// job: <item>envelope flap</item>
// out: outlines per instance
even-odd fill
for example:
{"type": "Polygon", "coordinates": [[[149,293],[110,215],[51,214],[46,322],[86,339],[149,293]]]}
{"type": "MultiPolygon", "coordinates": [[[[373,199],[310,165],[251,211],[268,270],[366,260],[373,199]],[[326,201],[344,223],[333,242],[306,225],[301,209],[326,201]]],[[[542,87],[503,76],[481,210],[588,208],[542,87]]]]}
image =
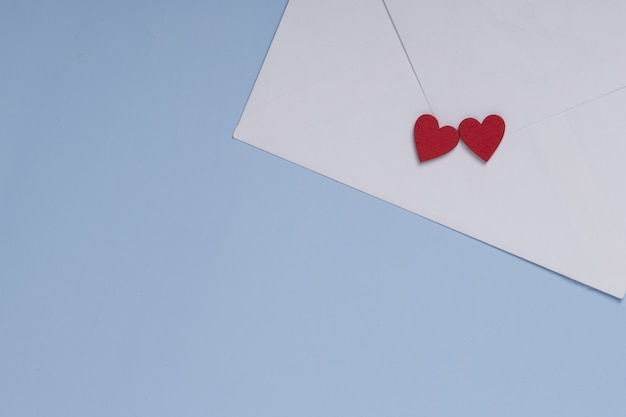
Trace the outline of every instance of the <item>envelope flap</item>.
{"type": "Polygon", "coordinates": [[[626,2],[619,0],[510,0],[442,0],[434,2],[407,0],[385,0],[393,20],[434,112],[439,117],[456,120],[471,116],[477,118],[496,113],[505,117],[509,131],[521,128],[620,88],[626,86],[626,24],[626,2]]]}

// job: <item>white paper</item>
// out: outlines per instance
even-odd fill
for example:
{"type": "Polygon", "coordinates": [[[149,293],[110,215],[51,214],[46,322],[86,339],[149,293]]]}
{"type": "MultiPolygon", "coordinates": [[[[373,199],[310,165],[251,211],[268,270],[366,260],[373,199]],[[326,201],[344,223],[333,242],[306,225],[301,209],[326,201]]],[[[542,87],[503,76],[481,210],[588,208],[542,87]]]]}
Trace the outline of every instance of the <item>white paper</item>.
{"type": "Polygon", "coordinates": [[[290,0],[234,137],[617,297],[623,297],[626,287],[626,224],[621,214],[626,206],[621,190],[626,168],[619,158],[624,155],[621,135],[626,129],[626,89],[624,47],[619,44],[626,31],[619,27],[619,14],[625,18],[624,7],[615,1],[590,2],[532,1],[479,1],[414,2],[398,0],[346,0],[290,0]],[[494,112],[504,116],[508,131],[492,159],[486,165],[461,144],[447,155],[419,165],[413,144],[412,127],[417,117],[432,110],[442,124],[457,125],[465,116],[480,118],[494,112]],[[497,58],[483,51],[498,51],[497,58]],[[589,24],[578,30],[582,21],[589,24]]]}
{"type": "Polygon", "coordinates": [[[441,0],[435,1],[385,0],[386,4],[435,115],[454,120],[497,113],[505,118],[509,130],[516,130],[626,86],[626,26],[624,22],[626,3],[622,0],[515,0],[441,0]]]}

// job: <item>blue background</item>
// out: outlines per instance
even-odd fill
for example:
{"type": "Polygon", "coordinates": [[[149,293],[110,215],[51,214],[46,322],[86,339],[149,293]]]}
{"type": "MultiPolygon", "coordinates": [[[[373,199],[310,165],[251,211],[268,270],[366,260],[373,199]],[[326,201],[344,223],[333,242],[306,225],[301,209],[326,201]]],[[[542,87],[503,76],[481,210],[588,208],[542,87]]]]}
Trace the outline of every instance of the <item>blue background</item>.
{"type": "Polygon", "coordinates": [[[232,139],[231,137],[286,3],[282,0],[178,1],[3,1],[0,11],[0,416],[273,416],[623,416],[626,411],[626,308],[617,300],[232,139]]]}

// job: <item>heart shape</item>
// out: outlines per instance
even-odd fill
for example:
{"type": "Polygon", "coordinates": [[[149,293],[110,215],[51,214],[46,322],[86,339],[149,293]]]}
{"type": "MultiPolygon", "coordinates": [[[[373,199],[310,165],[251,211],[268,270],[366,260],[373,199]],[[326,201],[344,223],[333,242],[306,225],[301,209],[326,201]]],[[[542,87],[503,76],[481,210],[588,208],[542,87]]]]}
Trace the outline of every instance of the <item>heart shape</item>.
{"type": "Polygon", "coordinates": [[[417,152],[420,162],[424,162],[436,158],[445,154],[455,148],[459,141],[459,132],[454,128],[450,126],[445,126],[440,128],[437,119],[431,115],[426,114],[419,117],[415,123],[414,132],[414,139],[417,152]]]}
{"type": "Polygon", "coordinates": [[[486,117],[482,123],[472,118],[468,118],[462,121],[458,130],[461,138],[468,148],[472,151],[485,162],[489,160],[498,147],[503,137],[505,129],[505,124],[503,119],[497,115],[491,115],[486,117]]]}

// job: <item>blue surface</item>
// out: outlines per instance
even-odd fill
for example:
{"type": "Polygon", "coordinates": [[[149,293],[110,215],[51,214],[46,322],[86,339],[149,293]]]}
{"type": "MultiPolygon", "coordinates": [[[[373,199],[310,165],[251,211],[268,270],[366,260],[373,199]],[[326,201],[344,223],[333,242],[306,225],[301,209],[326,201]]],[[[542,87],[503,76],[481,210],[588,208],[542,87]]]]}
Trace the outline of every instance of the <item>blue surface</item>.
{"type": "Polygon", "coordinates": [[[0,416],[234,416],[624,416],[626,392],[626,308],[617,300],[232,139],[233,132],[285,6],[285,1],[113,1],[3,2],[0,13],[0,416]]]}

